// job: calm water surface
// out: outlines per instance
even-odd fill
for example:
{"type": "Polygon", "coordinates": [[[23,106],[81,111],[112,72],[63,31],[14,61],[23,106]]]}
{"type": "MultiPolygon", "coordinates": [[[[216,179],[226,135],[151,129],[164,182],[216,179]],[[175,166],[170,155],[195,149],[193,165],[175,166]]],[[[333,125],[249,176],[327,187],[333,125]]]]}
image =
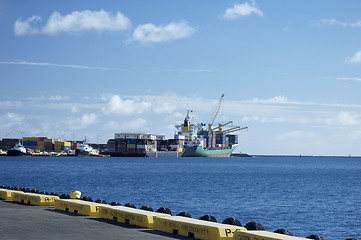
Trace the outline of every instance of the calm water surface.
{"type": "Polygon", "coordinates": [[[305,237],[311,234],[319,234],[327,240],[344,239],[351,237],[361,238],[361,158],[337,157],[297,157],[257,156],[252,158],[132,158],[56,157],[0,157],[0,185],[22,186],[61,194],[77,190],[81,191],[83,196],[87,195],[95,199],[102,198],[108,202],[117,201],[123,204],[129,202],[135,204],[138,208],[144,205],[150,205],[154,210],[162,206],[170,208],[174,215],[182,211],[189,212],[195,219],[207,213],[215,216],[219,222],[231,216],[240,220],[243,225],[252,220],[259,222],[270,232],[280,228],[286,228],[296,236],[305,237]]]}

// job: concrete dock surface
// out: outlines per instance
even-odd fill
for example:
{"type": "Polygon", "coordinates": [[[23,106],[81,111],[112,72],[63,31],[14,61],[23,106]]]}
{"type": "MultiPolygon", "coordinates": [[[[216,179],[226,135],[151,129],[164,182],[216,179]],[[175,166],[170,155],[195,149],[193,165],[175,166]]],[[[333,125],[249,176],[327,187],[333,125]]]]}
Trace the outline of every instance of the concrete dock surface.
{"type": "Polygon", "coordinates": [[[122,239],[136,240],[140,239],[149,240],[158,239],[162,240],[171,239],[189,239],[177,235],[169,234],[150,229],[142,228],[96,217],[85,216],[64,212],[56,210],[52,207],[37,206],[20,204],[10,201],[6,201],[0,200],[0,240],[37,240],[41,239],[62,240],[74,239],[79,240],[99,239],[103,240],[122,239]]]}

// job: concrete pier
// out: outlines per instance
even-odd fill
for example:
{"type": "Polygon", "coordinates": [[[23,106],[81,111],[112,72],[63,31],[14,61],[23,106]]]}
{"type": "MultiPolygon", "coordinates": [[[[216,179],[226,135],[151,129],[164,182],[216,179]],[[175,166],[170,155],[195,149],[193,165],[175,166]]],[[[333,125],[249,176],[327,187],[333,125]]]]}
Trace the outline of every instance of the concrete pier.
{"type": "Polygon", "coordinates": [[[54,207],[26,205],[9,201],[0,200],[0,239],[23,240],[23,239],[32,240],[46,239],[57,240],[65,240],[69,239],[84,240],[93,239],[91,240],[117,239],[138,240],[142,239],[149,240],[157,239],[161,240],[174,239],[189,239],[177,235],[164,233],[151,229],[142,228],[96,217],[84,216],[55,210],[54,207]]]}

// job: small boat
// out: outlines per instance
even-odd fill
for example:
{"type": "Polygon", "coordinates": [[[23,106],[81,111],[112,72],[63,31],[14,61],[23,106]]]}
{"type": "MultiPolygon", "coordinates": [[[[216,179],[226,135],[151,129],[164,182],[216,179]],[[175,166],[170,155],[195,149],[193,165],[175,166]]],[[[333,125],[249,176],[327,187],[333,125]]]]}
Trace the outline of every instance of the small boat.
{"type": "Polygon", "coordinates": [[[85,142],[81,143],[78,149],[76,149],[75,154],[77,156],[88,156],[93,150],[93,148],[84,141],[85,142]]]}
{"type": "Polygon", "coordinates": [[[15,145],[15,147],[7,151],[7,156],[30,156],[30,153],[27,152],[26,148],[22,145],[20,141],[15,145]]]}

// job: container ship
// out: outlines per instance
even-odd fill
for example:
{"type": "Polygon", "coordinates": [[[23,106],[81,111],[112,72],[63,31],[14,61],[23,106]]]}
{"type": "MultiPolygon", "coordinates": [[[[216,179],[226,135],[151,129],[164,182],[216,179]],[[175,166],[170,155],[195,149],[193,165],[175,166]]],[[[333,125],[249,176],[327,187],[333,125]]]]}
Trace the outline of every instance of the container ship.
{"type": "Polygon", "coordinates": [[[129,132],[117,133],[114,135],[114,139],[109,139],[107,143],[107,154],[111,156],[122,157],[229,157],[238,144],[238,135],[230,134],[248,128],[246,127],[233,126],[232,120],[224,124],[219,124],[214,127],[213,125],[219,111],[224,96],[223,94],[217,106],[216,111],[208,125],[201,123],[193,123],[191,119],[192,110],[187,110],[187,114],[182,124],[175,125],[178,131],[174,135],[174,139],[165,139],[165,135],[160,135],[145,133],[133,133],[129,132]]]}
{"type": "Polygon", "coordinates": [[[247,129],[247,127],[242,128],[238,126],[233,126],[229,128],[225,129],[223,128],[232,123],[232,121],[224,124],[220,124],[219,123],[217,127],[213,127],[213,123],[208,124],[208,128],[205,130],[205,124],[195,124],[191,123],[191,117],[189,113],[193,111],[187,111],[187,115],[182,125],[175,126],[180,130],[179,134],[185,135],[185,141],[184,150],[181,157],[230,157],[231,154],[238,145],[238,135],[231,134],[231,133],[245,129],[247,129]]]}

